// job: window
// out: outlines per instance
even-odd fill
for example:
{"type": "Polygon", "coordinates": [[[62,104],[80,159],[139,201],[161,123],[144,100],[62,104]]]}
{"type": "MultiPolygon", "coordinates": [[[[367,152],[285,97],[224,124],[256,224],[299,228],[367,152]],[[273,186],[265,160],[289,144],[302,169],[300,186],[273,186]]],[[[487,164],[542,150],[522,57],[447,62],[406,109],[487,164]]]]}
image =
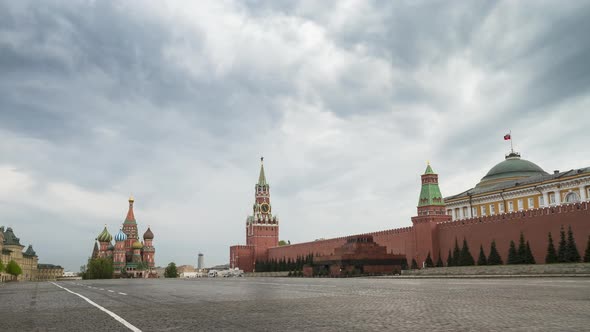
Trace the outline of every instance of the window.
{"type": "Polygon", "coordinates": [[[575,192],[570,192],[566,195],[565,199],[566,203],[572,203],[579,202],[580,200],[579,195],[575,192]]]}
{"type": "Polygon", "coordinates": [[[505,209],[504,204],[503,202],[501,203],[499,203],[499,213],[504,213],[504,207],[505,209]]]}
{"type": "Polygon", "coordinates": [[[490,215],[494,215],[495,213],[495,206],[494,204],[490,204],[490,215]]]}
{"type": "Polygon", "coordinates": [[[463,207],[463,218],[467,218],[468,216],[468,209],[467,207],[463,207]]]}
{"type": "Polygon", "coordinates": [[[529,209],[533,209],[534,207],[534,198],[528,198],[528,204],[527,208],[529,209]]]}
{"type": "Polygon", "coordinates": [[[518,208],[518,210],[522,210],[523,208],[523,201],[524,200],[521,199],[517,200],[518,208]]]}
{"type": "Polygon", "coordinates": [[[508,204],[508,210],[509,212],[513,212],[514,210],[513,201],[509,201],[508,204]]]}
{"type": "Polygon", "coordinates": [[[447,210],[447,215],[452,216],[452,210],[450,209],[447,210]]]}
{"type": "Polygon", "coordinates": [[[556,203],[555,198],[555,193],[553,192],[551,193],[549,193],[549,204],[553,205],[554,204],[556,203]]]}
{"type": "Polygon", "coordinates": [[[484,216],[486,215],[486,206],[481,206],[481,215],[484,216]]]}
{"type": "Polygon", "coordinates": [[[540,196],[539,199],[539,207],[541,207],[545,205],[544,201],[544,197],[542,196],[540,196]]]}
{"type": "Polygon", "coordinates": [[[477,216],[477,209],[474,207],[472,207],[472,216],[475,217],[477,216]]]}

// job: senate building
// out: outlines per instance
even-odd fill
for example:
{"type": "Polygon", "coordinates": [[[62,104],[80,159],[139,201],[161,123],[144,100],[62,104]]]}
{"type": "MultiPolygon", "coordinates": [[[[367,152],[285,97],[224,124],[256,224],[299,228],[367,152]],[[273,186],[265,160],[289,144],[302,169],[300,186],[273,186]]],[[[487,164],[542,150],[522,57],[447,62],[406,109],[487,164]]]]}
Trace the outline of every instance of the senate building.
{"type": "Polygon", "coordinates": [[[257,184],[254,188],[254,202],[252,214],[246,218],[245,226],[246,244],[230,246],[230,266],[240,268],[247,272],[255,271],[256,262],[266,261],[293,260],[310,255],[317,257],[328,257],[335,254],[349,242],[359,238],[368,238],[378,246],[385,246],[387,254],[404,255],[408,261],[415,260],[421,267],[429,255],[434,262],[439,258],[446,259],[446,253],[451,251],[456,242],[467,241],[469,248],[489,248],[493,241],[503,261],[507,262],[507,254],[510,242],[518,240],[521,234],[529,241],[532,254],[537,262],[544,262],[549,233],[556,239],[564,228],[572,229],[579,252],[583,252],[590,233],[590,167],[575,168],[565,171],[548,172],[533,162],[521,158],[520,154],[511,150],[502,161],[495,165],[471,188],[460,193],[444,197],[440,188],[439,177],[429,163],[421,177],[421,188],[418,196],[416,216],[411,218],[411,224],[405,227],[279,246],[279,219],[273,215],[270,200],[270,188],[262,164],[257,184]]]}

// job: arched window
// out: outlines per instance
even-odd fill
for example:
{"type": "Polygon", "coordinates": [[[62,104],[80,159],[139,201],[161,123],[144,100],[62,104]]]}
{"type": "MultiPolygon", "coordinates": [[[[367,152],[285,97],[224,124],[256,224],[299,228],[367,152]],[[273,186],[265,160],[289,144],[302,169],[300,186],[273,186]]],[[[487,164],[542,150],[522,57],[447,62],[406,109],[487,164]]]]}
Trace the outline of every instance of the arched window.
{"type": "Polygon", "coordinates": [[[566,196],[565,200],[566,200],[567,203],[575,203],[580,201],[580,199],[579,195],[575,192],[569,192],[566,196]]]}

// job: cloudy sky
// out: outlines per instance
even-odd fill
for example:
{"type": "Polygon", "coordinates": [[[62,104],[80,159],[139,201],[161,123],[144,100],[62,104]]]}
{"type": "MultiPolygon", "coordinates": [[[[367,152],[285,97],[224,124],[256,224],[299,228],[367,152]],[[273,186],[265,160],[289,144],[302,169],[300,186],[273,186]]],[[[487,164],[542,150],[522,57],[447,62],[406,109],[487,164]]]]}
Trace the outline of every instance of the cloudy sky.
{"type": "Polygon", "coordinates": [[[441,189],[446,196],[471,188],[510,149],[501,136],[512,129],[516,150],[548,171],[590,166],[588,147],[590,115],[590,3],[586,1],[506,1],[502,2],[444,1],[167,1],[30,1],[0,0],[0,225],[12,226],[24,245],[33,244],[42,262],[60,264],[75,272],[85,262],[104,223],[113,235],[125,217],[129,193],[136,197],[136,214],[141,234],[150,224],[155,235],[156,263],[196,264],[197,252],[204,252],[207,266],[229,262],[229,245],[245,243],[244,223],[253,202],[260,156],[264,156],[274,211],[281,219],[280,238],[296,242],[408,226],[414,212],[427,159],[440,175],[441,189]]]}

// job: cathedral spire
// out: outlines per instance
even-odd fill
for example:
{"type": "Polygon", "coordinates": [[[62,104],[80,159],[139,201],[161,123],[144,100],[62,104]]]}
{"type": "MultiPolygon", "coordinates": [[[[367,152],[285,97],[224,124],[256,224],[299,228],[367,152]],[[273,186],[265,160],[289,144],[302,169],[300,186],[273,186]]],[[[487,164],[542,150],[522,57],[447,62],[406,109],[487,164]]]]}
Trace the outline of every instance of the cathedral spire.
{"type": "Polygon", "coordinates": [[[134,198],[132,194],[129,198],[128,203],[129,201],[129,207],[127,215],[125,221],[127,223],[134,223],[136,222],[133,210],[134,198]]]}
{"type": "Polygon", "coordinates": [[[264,168],[263,163],[263,157],[261,157],[261,165],[259,177],[258,181],[258,185],[261,186],[266,186],[267,184],[265,176],[264,168]]]}

